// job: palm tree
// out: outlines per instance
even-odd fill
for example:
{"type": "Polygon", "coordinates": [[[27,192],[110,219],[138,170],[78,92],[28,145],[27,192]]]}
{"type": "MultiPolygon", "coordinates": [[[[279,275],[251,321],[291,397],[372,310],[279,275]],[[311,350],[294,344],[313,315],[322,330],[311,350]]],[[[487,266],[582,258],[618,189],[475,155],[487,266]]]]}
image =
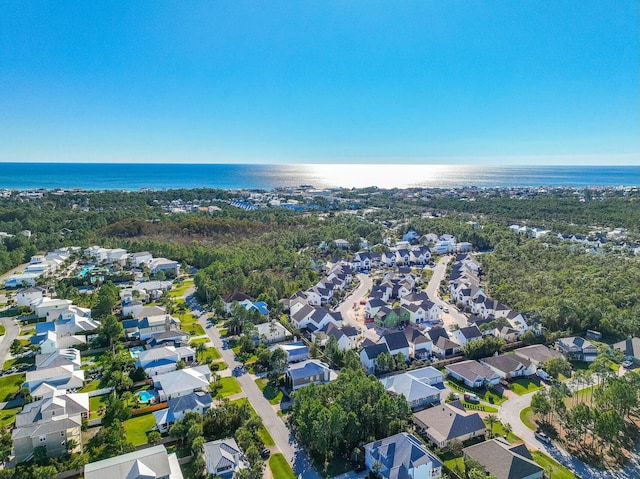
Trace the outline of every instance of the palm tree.
{"type": "Polygon", "coordinates": [[[199,343],[196,349],[196,357],[201,357],[207,350],[208,349],[205,343],[199,343]]]}
{"type": "Polygon", "coordinates": [[[506,438],[508,439],[509,436],[512,432],[512,425],[511,427],[510,423],[504,423],[503,428],[504,429],[506,438]]]}
{"type": "Polygon", "coordinates": [[[495,415],[491,414],[486,417],[486,422],[488,423],[490,431],[490,437],[493,437],[493,426],[497,421],[498,423],[498,419],[495,415]]]}

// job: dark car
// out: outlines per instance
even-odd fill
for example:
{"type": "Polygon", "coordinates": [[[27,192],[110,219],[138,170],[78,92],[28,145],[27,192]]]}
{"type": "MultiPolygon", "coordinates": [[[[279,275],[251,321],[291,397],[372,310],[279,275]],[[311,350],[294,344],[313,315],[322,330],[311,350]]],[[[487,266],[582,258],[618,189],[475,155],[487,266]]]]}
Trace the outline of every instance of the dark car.
{"type": "Polygon", "coordinates": [[[268,458],[270,455],[270,451],[268,448],[264,447],[260,452],[260,456],[264,459],[268,458]]]}

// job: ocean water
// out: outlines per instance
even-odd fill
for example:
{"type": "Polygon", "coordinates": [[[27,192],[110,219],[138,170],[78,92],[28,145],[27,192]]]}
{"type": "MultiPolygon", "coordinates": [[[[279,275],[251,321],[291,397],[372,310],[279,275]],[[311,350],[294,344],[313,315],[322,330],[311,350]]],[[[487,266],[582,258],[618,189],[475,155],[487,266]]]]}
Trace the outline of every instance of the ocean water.
{"type": "Polygon", "coordinates": [[[186,164],[116,164],[32,163],[0,163],[0,188],[17,189],[44,188],[81,188],[89,190],[137,190],[142,188],[165,189],[206,187],[228,189],[268,189],[309,185],[318,188],[343,187],[347,188],[376,186],[382,188],[430,187],[451,188],[468,186],[485,187],[568,186],[640,186],[640,166],[549,166],[511,167],[444,165],[333,164],[313,165],[186,164]]]}

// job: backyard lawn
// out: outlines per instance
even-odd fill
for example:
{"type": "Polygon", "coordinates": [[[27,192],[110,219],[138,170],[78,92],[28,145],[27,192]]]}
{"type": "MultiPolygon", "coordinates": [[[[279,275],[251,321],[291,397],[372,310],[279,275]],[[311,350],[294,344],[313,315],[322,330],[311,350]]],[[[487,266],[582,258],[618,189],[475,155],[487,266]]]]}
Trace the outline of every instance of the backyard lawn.
{"type": "Polygon", "coordinates": [[[281,453],[277,453],[272,455],[269,459],[269,467],[271,470],[274,479],[297,479],[291,467],[281,453]]]}
{"type": "Polygon", "coordinates": [[[88,392],[86,393],[99,389],[100,384],[100,380],[95,380],[88,383],[82,387],[79,391],[79,392],[83,393],[88,392]]]}
{"type": "Polygon", "coordinates": [[[509,386],[510,390],[519,395],[523,395],[540,389],[543,387],[539,378],[520,378],[510,382],[509,386]]]}
{"type": "Polygon", "coordinates": [[[547,474],[551,472],[550,479],[575,479],[576,477],[571,471],[547,455],[539,451],[531,451],[532,456],[537,464],[544,468],[547,474]]]}
{"type": "Polygon", "coordinates": [[[26,373],[17,374],[1,377],[0,378],[0,401],[4,402],[10,400],[12,395],[17,392],[24,383],[26,378],[26,373]]]}
{"type": "Polygon", "coordinates": [[[242,390],[237,380],[233,377],[226,377],[218,379],[218,383],[222,385],[217,394],[218,396],[223,397],[229,396],[240,393],[242,390]]]}
{"type": "Polygon", "coordinates": [[[140,416],[126,420],[124,423],[125,432],[127,440],[136,446],[148,443],[147,442],[147,433],[152,430],[156,423],[153,414],[145,414],[140,416]]]}
{"type": "Polygon", "coordinates": [[[264,379],[258,378],[255,382],[263,393],[263,396],[273,405],[279,404],[282,401],[283,395],[282,391],[271,383],[264,379]]]}
{"type": "Polygon", "coordinates": [[[22,364],[35,364],[35,356],[26,356],[24,357],[15,359],[10,359],[4,362],[3,366],[3,370],[7,370],[14,366],[16,366],[22,364]]]}
{"type": "Polygon", "coordinates": [[[0,426],[5,427],[5,428],[12,424],[15,420],[15,416],[21,411],[22,407],[18,407],[9,409],[5,408],[0,411],[0,426]]]}

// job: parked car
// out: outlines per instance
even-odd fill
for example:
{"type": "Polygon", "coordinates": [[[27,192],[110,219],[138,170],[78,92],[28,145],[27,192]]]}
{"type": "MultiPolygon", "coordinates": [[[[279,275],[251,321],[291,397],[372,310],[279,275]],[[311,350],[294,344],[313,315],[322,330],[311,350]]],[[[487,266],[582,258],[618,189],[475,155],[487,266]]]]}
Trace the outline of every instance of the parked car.
{"type": "Polygon", "coordinates": [[[624,360],[626,361],[622,362],[622,367],[626,368],[626,369],[630,368],[633,364],[634,363],[630,360],[624,360]]]}
{"type": "Polygon", "coordinates": [[[534,434],[536,438],[536,439],[547,444],[551,444],[551,440],[544,432],[540,431],[536,431],[534,434]]]}
{"type": "Polygon", "coordinates": [[[464,395],[464,399],[465,401],[477,403],[481,401],[480,400],[479,398],[476,394],[470,393],[465,393],[464,395]]]}
{"type": "Polygon", "coordinates": [[[551,376],[542,369],[537,369],[536,373],[538,377],[545,381],[549,381],[551,380],[551,376]]]}
{"type": "Polygon", "coordinates": [[[264,447],[260,452],[260,457],[261,455],[262,459],[267,459],[270,455],[270,451],[268,448],[264,447]]]}
{"type": "Polygon", "coordinates": [[[449,308],[447,307],[443,307],[443,312],[448,313],[449,313],[449,308]]]}

